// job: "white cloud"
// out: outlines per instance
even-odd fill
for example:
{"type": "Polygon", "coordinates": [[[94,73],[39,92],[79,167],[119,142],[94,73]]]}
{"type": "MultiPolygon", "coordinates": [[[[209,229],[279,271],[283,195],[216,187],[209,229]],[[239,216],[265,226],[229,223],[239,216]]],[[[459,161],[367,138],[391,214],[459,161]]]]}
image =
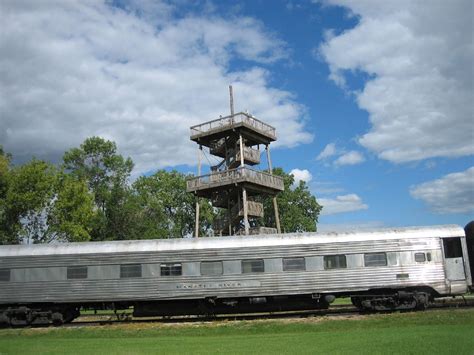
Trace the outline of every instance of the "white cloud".
{"type": "Polygon", "coordinates": [[[317,157],[316,160],[321,161],[326,161],[327,165],[329,165],[328,158],[336,158],[331,162],[335,166],[352,165],[356,165],[361,163],[365,161],[363,154],[357,151],[351,151],[347,152],[345,149],[336,147],[336,143],[328,143],[325,147],[317,157]]]}
{"type": "Polygon", "coordinates": [[[303,181],[307,183],[311,181],[312,179],[312,175],[309,171],[305,169],[303,170],[298,169],[294,169],[289,173],[292,174],[294,177],[294,181],[295,185],[299,184],[300,181],[303,181]]]}
{"type": "Polygon", "coordinates": [[[333,199],[327,198],[319,198],[317,202],[323,206],[321,213],[321,215],[329,215],[349,212],[368,209],[368,206],[362,202],[362,199],[358,195],[354,194],[348,194],[346,195],[340,195],[333,199]]]}
{"type": "Polygon", "coordinates": [[[360,153],[356,151],[351,151],[349,152],[344,154],[334,161],[335,166],[350,165],[356,165],[361,163],[365,161],[365,160],[364,156],[360,153]]]}
{"type": "Polygon", "coordinates": [[[95,1],[2,1],[2,36],[0,42],[0,140],[7,151],[12,152],[18,162],[33,156],[57,161],[65,150],[78,145],[87,137],[97,135],[116,141],[122,154],[133,157],[138,172],[181,164],[196,164],[196,147],[189,139],[189,126],[229,113],[227,85],[234,84],[236,110],[248,109],[258,118],[276,127],[277,133],[286,132],[275,145],[292,146],[311,141],[312,137],[304,128],[305,108],[295,102],[291,93],[270,86],[271,73],[262,66],[285,58],[285,44],[267,32],[260,22],[250,17],[220,17],[216,15],[174,17],[172,5],[144,0],[133,2],[125,10],[95,1]],[[229,64],[231,58],[246,61],[248,70],[232,71],[229,64]]]}
{"type": "Polygon", "coordinates": [[[359,23],[352,29],[328,38],[320,48],[320,53],[330,66],[330,78],[342,86],[346,86],[345,74],[363,72],[369,74],[370,78],[361,92],[356,93],[358,105],[370,114],[371,130],[359,139],[359,143],[377,154],[381,158],[397,163],[421,160],[432,157],[456,157],[474,154],[474,135],[472,125],[474,95],[473,90],[473,52],[472,0],[434,0],[430,1],[396,0],[381,1],[355,0],[326,0],[329,4],[345,6],[351,10],[353,15],[359,16],[359,23]]]}
{"type": "Polygon", "coordinates": [[[316,159],[319,160],[323,160],[333,156],[338,153],[337,152],[335,143],[330,143],[325,146],[325,147],[317,157],[316,159]]]}
{"type": "Polygon", "coordinates": [[[338,183],[330,181],[314,181],[310,184],[310,188],[313,194],[317,196],[322,195],[334,194],[343,192],[344,190],[338,183]]]}
{"type": "Polygon", "coordinates": [[[453,213],[463,213],[474,214],[474,166],[465,171],[449,174],[439,179],[427,182],[411,187],[410,194],[415,198],[424,201],[434,212],[442,214],[453,213]]]}

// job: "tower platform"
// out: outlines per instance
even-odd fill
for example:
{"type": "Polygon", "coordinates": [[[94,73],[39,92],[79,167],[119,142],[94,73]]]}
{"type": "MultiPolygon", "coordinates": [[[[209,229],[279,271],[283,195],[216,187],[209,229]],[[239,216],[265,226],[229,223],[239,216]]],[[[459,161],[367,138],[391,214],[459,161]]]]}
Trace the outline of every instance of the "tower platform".
{"type": "Polygon", "coordinates": [[[214,143],[224,138],[234,136],[238,137],[240,133],[246,141],[248,146],[252,146],[260,144],[269,144],[276,140],[276,132],[275,128],[257,119],[248,113],[241,112],[235,114],[190,127],[191,132],[190,139],[203,146],[210,147],[214,143]]]}
{"type": "Polygon", "coordinates": [[[215,190],[226,190],[236,185],[243,185],[250,191],[252,191],[274,195],[284,190],[284,181],[282,177],[270,174],[266,172],[254,170],[244,166],[234,169],[226,170],[205,175],[194,177],[187,180],[187,192],[194,192],[197,196],[210,198],[215,190]]]}

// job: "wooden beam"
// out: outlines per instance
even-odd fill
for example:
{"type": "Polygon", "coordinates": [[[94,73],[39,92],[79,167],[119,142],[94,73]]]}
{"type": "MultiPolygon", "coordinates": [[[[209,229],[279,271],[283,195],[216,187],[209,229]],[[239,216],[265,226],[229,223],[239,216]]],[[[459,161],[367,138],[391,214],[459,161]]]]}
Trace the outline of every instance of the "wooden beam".
{"type": "Polygon", "coordinates": [[[249,227],[248,214],[247,195],[246,188],[244,187],[242,187],[243,202],[244,218],[245,235],[248,236],[249,234],[249,227]]]}
{"type": "MultiPolygon", "coordinates": [[[[276,226],[278,235],[279,234],[281,234],[281,230],[280,223],[278,207],[276,196],[274,197],[273,198],[273,202],[275,218],[276,226]]],[[[269,145],[266,145],[267,159],[269,172],[272,176],[273,175],[271,159],[269,145]]]]}
{"type": "Polygon", "coordinates": [[[239,134],[240,148],[240,158],[241,162],[240,166],[243,167],[244,167],[244,156],[243,143],[243,139],[242,134],[239,134]]]}
{"type": "MultiPolygon", "coordinates": [[[[200,209],[199,201],[199,197],[196,197],[196,207],[195,226],[195,238],[198,238],[199,236],[199,224],[200,226],[199,219],[199,207],[200,209]]],[[[198,176],[201,176],[201,161],[202,149],[202,145],[199,146],[198,155],[198,176]]]]}
{"type": "Polygon", "coordinates": [[[229,85],[230,104],[230,112],[233,119],[234,113],[234,107],[233,94],[233,90],[232,85],[229,85]]]}

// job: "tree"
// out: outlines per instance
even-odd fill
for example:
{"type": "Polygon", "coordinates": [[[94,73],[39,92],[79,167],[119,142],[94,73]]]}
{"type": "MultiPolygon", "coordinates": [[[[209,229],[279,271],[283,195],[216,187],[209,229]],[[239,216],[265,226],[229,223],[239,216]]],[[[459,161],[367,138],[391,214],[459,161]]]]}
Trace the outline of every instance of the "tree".
{"type": "Polygon", "coordinates": [[[10,178],[11,168],[10,164],[11,160],[11,155],[5,152],[4,151],[2,146],[0,146],[0,244],[16,244],[18,241],[16,237],[18,231],[20,227],[18,222],[14,219],[13,219],[8,207],[6,199],[10,178]]]}
{"type": "MultiPolygon", "coordinates": [[[[19,243],[26,240],[36,243],[49,242],[53,240],[66,241],[111,240],[161,238],[178,238],[194,234],[196,197],[186,191],[186,175],[175,171],[160,170],[149,176],[141,176],[131,186],[129,180],[133,164],[130,158],[124,159],[117,151],[116,143],[98,137],[87,138],[78,148],[73,148],[64,154],[62,170],[42,160],[33,159],[22,166],[10,166],[11,156],[0,147],[0,244],[19,243]]],[[[277,167],[273,173],[284,178],[285,191],[277,196],[279,208],[282,232],[315,231],[321,207],[311,194],[305,182],[301,181],[294,187],[294,177],[277,167]]],[[[208,235],[217,212],[208,200],[200,199],[200,235],[208,235]]],[[[262,198],[266,216],[256,222],[267,226],[275,226],[272,198],[262,198]]]]}
{"type": "Polygon", "coordinates": [[[126,159],[117,153],[117,148],[115,143],[99,137],[89,137],[77,148],[73,148],[65,153],[63,159],[66,171],[77,177],[86,181],[90,191],[94,196],[94,201],[97,209],[91,234],[93,240],[129,239],[131,225],[133,221],[128,209],[124,208],[128,206],[129,189],[128,182],[134,164],[130,158],[126,159]]]}
{"type": "MultiPolygon", "coordinates": [[[[307,185],[304,181],[300,181],[298,185],[294,186],[294,176],[286,173],[280,168],[274,168],[273,174],[283,177],[285,190],[277,195],[277,200],[279,212],[281,229],[283,233],[300,232],[314,232],[317,228],[318,217],[321,210],[322,206],[318,204],[316,197],[311,194],[307,185]]],[[[276,226],[272,198],[263,198],[264,206],[264,225],[269,226],[276,226]]]]}
{"type": "Polygon", "coordinates": [[[90,224],[94,215],[93,196],[89,193],[85,182],[71,175],[65,174],[52,165],[41,160],[33,159],[22,166],[14,167],[9,173],[8,186],[5,194],[4,205],[6,220],[6,228],[2,228],[2,244],[15,244],[23,242],[43,243],[55,240],[66,241],[79,241],[90,240],[90,224]]]}
{"type": "MultiPolygon", "coordinates": [[[[160,170],[148,177],[142,176],[133,184],[133,188],[140,211],[140,225],[141,229],[140,233],[143,238],[177,238],[192,234],[194,232],[195,214],[195,197],[186,191],[186,176],[174,170],[170,172],[164,170],[160,170]]],[[[206,201],[201,201],[200,206],[200,219],[201,233],[204,235],[208,232],[211,226],[214,214],[211,205],[206,201]]]]}
{"type": "Polygon", "coordinates": [[[21,166],[10,167],[11,155],[5,153],[0,146],[0,244],[16,244],[27,241],[36,243],[47,242],[54,240],[70,241],[89,240],[90,219],[94,215],[92,201],[92,196],[88,192],[84,182],[65,174],[49,163],[35,159],[21,166]]]}
{"type": "Polygon", "coordinates": [[[119,240],[142,239],[142,236],[138,233],[141,221],[140,216],[139,206],[136,202],[136,198],[133,194],[133,190],[127,185],[123,186],[115,183],[112,187],[108,201],[105,213],[106,222],[105,229],[101,234],[102,238],[96,238],[96,240],[102,239],[109,240],[119,240]]]}
{"type": "Polygon", "coordinates": [[[55,195],[54,202],[51,209],[48,214],[49,235],[53,236],[57,240],[78,242],[81,241],[87,241],[91,239],[90,233],[93,227],[93,223],[95,216],[93,196],[89,192],[86,182],[78,179],[70,175],[61,172],[58,176],[55,188],[55,195]]]}
{"type": "Polygon", "coordinates": [[[8,186],[8,175],[9,175],[11,159],[11,155],[5,152],[4,151],[2,146],[0,144],[0,199],[3,199],[5,197],[8,186]]]}
{"type": "Polygon", "coordinates": [[[19,242],[23,239],[37,243],[46,241],[48,229],[47,220],[47,212],[51,205],[54,195],[54,187],[56,171],[55,167],[41,160],[34,159],[27,163],[13,169],[10,174],[9,184],[6,196],[7,215],[12,223],[21,225],[17,237],[19,242]]]}

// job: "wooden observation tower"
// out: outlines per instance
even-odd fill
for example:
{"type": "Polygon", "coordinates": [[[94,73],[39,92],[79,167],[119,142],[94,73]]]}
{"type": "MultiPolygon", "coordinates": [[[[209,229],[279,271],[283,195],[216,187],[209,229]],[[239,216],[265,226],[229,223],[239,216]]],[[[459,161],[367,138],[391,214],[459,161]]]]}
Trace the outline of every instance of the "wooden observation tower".
{"type": "MultiPolygon", "coordinates": [[[[191,135],[190,139],[199,145],[198,176],[192,178],[187,181],[187,191],[193,193],[199,198],[209,199],[214,207],[225,209],[224,217],[214,222],[214,233],[221,235],[239,235],[281,233],[280,227],[276,194],[284,189],[284,182],[282,178],[272,174],[272,168],[269,144],[277,139],[275,128],[259,120],[247,113],[234,113],[232,87],[230,85],[230,115],[191,127],[191,135]],[[273,196],[273,203],[275,216],[276,228],[257,226],[257,219],[263,216],[263,205],[260,201],[262,196],[273,196]],[[209,150],[209,154],[222,159],[218,164],[210,167],[210,174],[201,175],[201,158],[204,146],[209,150]],[[268,171],[263,171],[254,168],[260,164],[261,151],[260,146],[265,147],[268,165],[268,171]]],[[[199,237],[199,203],[196,202],[196,218],[195,237],[199,237]]]]}

